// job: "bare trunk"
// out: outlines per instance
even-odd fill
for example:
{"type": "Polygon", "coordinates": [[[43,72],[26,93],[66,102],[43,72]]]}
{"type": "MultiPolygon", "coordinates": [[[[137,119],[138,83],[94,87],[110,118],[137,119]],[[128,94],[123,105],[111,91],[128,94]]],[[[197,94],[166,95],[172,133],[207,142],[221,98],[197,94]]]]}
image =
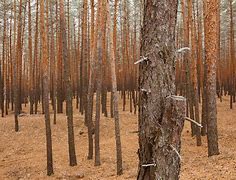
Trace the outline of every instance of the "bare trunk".
{"type": "Polygon", "coordinates": [[[64,5],[64,1],[62,0],[60,0],[60,24],[62,39],[62,53],[64,65],[64,76],[66,95],[66,106],[67,118],[68,136],[69,154],[69,158],[70,166],[74,166],[78,164],[77,163],[75,151],[74,132],[73,119],[73,115],[72,96],[71,80],[70,73],[70,63],[68,57],[68,52],[66,36],[66,25],[65,20],[64,5]]]}
{"type": "Polygon", "coordinates": [[[175,92],[175,46],[175,29],[177,17],[177,10],[178,0],[169,1],[165,0],[162,1],[150,0],[145,2],[144,7],[144,19],[142,33],[141,54],[146,60],[142,61],[140,65],[140,75],[139,79],[140,97],[139,124],[139,171],[137,179],[141,180],[158,179],[179,179],[180,167],[181,132],[183,128],[184,122],[186,101],[185,98],[178,96],[174,96],[175,92]]]}
{"type": "Polygon", "coordinates": [[[114,115],[115,123],[115,127],[116,145],[117,171],[117,175],[121,175],[123,173],[122,160],[122,153],[121,144],[120,131],[119,118],[118,99],[117,82],[115,64],[114,43],[113,40],[113,34],[111,30],[111,16],[110,11],[109,2],[108,0],[106,4],[107,16],[107,28],[109,37],[110,57],[111,70],[112,86],[112,93],[114,94],[113,99],[114,115]]]}
{"type": "Polygon", "coordinates": [[[217,119],[216,95],[216,63],[218,54],[217,49],[218,43],[217,38],[218,40],[217,31],[218,31],[216,22],[217,18],[217,6],[218,0],[207,0],[205,1],[204,2],[204,15],[205,19],[204,23],[205,31],[205,49],[206,53],[207,73],[207,77],[206,81],[207,87],[207,106],[208,110],[207,119],[207,128],[208,150],[208,155],[210,156],[219,154],[218,141],[217,119]]]}
{"type": "Polygon", "coordinates": [[[44,11],[44,1],[42,0],[40,2],[40,27],[41,33],[42,53],[42,62],[43,76],[42,74],[43,82],[43,100],[45,116],[46,135],[46,139],[47,157],[47,175],[49,176],[53,174],[53,164],[52,147],[52,143],[51,132],[50,121],[49,102],[49,82],[48,73],[49,75],[48,60],[47,41],[47,37],[45,28],[44,11]]]}

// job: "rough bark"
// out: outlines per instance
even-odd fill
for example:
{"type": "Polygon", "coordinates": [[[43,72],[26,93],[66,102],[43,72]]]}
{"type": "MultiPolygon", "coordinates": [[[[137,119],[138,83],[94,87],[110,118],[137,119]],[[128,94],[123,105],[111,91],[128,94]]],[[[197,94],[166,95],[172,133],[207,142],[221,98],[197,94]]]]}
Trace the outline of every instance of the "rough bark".
{"type": "Polygon", "coordinates": [[[207,119],[207,128],[208,150],[208,156],[217,155],[219,154],[218,141],[217,119],[216,95],[216,64],[218,52],[217,51],[218,42],[217,31],[218,31],[217,26],[217,16],[218,0],[207,0],[205,1],[204,2],[204,14],[205,42],[206,61],[207,65],[207,77],[206,81],[207,87],[207,106],[208,110],[207,119]]]}
{"type": "Polygon", "coordinates": [[[179,179],[180,167],[180,159],[179,155],[181,146],[181,133],[183,128],[186,102],[184,98],[173,96],[175,93],[175,38],[175,30],[177,15],[177,10],[178,0],[165,0],[161,1],[155,0],[148,0],[144,2],[144,18],[142,32],[141,55],[147,59],[140,63],[140,69],[139,83],[140,95],[139,124],[139,170],[137,179],[141,180],[156,179],[179,179]]]}

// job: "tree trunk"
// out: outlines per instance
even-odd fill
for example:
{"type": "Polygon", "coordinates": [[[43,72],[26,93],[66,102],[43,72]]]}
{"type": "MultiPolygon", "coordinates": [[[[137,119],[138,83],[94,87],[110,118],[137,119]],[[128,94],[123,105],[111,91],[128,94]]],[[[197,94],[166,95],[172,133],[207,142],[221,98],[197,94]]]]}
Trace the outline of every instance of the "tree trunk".
{"type": "Polygon", "coordinates": [[[107,18],[107,28],[109,37],[110,55],[111,73],[112,84],[113,102],[114,111],[115,127],[116,145],[116,149],[117,167],[117,175],[121,175],[123,173],[122,160],[122,153],[121,144],[120,131],[119,118],[118,99],[117,82],[116,72],[115,65],[115,56],[114,49],[113,34],[111,30],[111,16],[109,4],[109,1],[106,2],[107,18]]]}
{"type": "Polygon", "coordinates": [[[146,59],[140,63],[140,75],[139,79],[140,97],[139,124],[139,169],[138,178],[139,180],[160,179],[179,179],[180,167],[181,134],[184,123],[186,101],[183,97],[173,96],[175,93],[175,38],[175,29],[177,17],[177,10],[178,0],[165,0],[161,1],[153,0],[149,0],[144,2],[144,19],[142,31],[142,38],[141,49],[142,57],[146,59]]]}
{"type": "Polygon", "coordinates": [[[95,127],[95,166],[97,166],[101,164],[100,159],[100,120],[101,112],[100,114],[101,106],[101,99],[102,79],[102,51],[103,51],[103,54],[105,52],[104,49],[102,50],[102,38],[104,30],[105,32],[104,25],[104,8],[103,10],[104,5],[103,0],[102,0],[100,1],[99,1],[98,5],[97,28],[97,33],[98,37],[97,41],[96,46],[94,46],[97,50],[96,52],[98,53],[96,67],[97,65],[96,80],[97,84],[96,97],[96,108],[95,127]]]}
{"type": "Polygon", "coordinates": [[[15,111],[15,130],[16,132],[19,131],[18,118],[18,116],[20,112],[20,100],[19,96],[20,88],[20,84],[19,67],[19,63],[22,59],[21,41],[22,19],[22,0],[20,0],[19,9],[18,21],[17,38],[17,42],[16,53],[15,51],[16,56],[15,60],[16,60],[14,68],[14,78],[15,82],[14,89],[15,89],[14,93],[15,111]]]}
{"type": "Polygon", "coordinates": [[[218,51],[217,45],[218,47],[217,25],[216,20],[217,22],[217,16],[218,0],[205,0],[204,3],[204,14],[205,22],[204,20],[205,34],[205,50],[206,54],[207,72],[207,77],[206,81],[207,87],[207,106],[208,110],[207,119],[207,128],[208,150],[208,156],[217,155],[219,154],[218,141],[217,119],[216,95],[216,63],[218,54],[217,49],[218,51]]]}
{"type": "MultiPolygon", "coordinates": [[[[88,54],[88,36],[87,38],[88,30],[88,0],[84,0],[83,3],[83,14],[82,37],[82,49],[81,53],[80,72],[80,111],[83,115],[84,109],[87,110],[86,108],[87,106],[87,82],[88,76],[87,78],[88,73],[87,72],[88,54]]],[[[85,114],[85,126],[87,123],[87,114],[85,114]]]]}
{"type": "Polygon", "coordinates": [[[37,106],[38,100],[37,96],[38,90],[38,81],[37,83],[38,79],[38,23],[39,25],[38,20],[38,14],[39,0],[37,0],[36,7],[36,16],[35,27],[36,25],[35,30],[35,34],[34,38],[35,36],[34,49],[34,58],[33,75],[33,88],[34,98],[35,110],[35,114],[37,114],[37,106]]]}
{"type": "Polygon", "coordinates": [[[28,2],[28,27],[29,31],[28,38],[29,54],[30,70],[29,68],[30,74],[29,80],[30,82],[30,94],[29,92],[30,98],[30,114],[33,114],[33,103],[34,105],[33,99],[34,101],[33,94],[33,63],[32,59],[33,61],[32,54],[33,56],[32,51],[32,36],[31,19],[31,4],[29,0],[28,2]]]}
{"type": "MultiPolygon", "coordinates": [[[[194,118],[196,121],[196,122],[200,123],[199,108],[199,102],[197,83],[198,85],[197,74],[197,55],[196,46],[197,42],[195,38],[196,36],[194,24],[195,23],[194,20],[193,14],[195,14],[194,10],[193,9],[193,2],[192,0],[188,0],[189,14],[189,27],[191,30],[191,54],[192,72],[192,77],[193,95],[193,102],[195,106],[195,114],[194,118]]],[[[194,127],[196,135],[196,140],[197,146],[201,146],[201,131],[199,127],[196,126],[194,127]]]]}
{"type": "Polygon", "coordinates": [[[52,98],[53,106],[54,116],[53,121],[55,125],[56,123],[56,114],[57,110],[56,105],[56,81],[57,83],[56,78],[57,80],[56,75],[56,69],[55,62],[56,64],[55,57],[55,47],[54,38],[53,21],[53,5],[51,1],[50,4],[50,13],[51,23],[50,21],[51,25],[51,45],[50,50],[51,48],[50,53],[51,51],[50,57],[52,76],[51,82],[52,84],[51,83],[52,89],[52,98]]]}
{"type": "Polygon", "coordinates": [[[71,80],[70,73],[70,63],[68,57],[68,52],[66,36],[66,25],[65,20],[64,5],[64,1],[62,0],[60,0],[60,24],[62,39],[62,56],[64,64],[64,76],[66,95],[66,104],[67,120],[68,132],[68,136],[69,154],[70,166],[74,166],[78,164],[77,163],[75,151],[74,135],[73,116],[72,96],[71,80]]]}
{"type": "Polygon", "coordinates": [[[49,80],[48,73],[49,75],[48,60],[47,41],[47,36],[45,28],[44,11],[44,0],[41,0],[40,3],[40,27],[41,33],[42,53],[42,62],[43,76],[42,74],[43,80],[43,100],[45,116],[46,135],[46,139],[47,157],[47,175],[49,176],[53,174],[53,164],[52,147],[52,143],[51,132],[50,121],[49,102],[49,80]]]}

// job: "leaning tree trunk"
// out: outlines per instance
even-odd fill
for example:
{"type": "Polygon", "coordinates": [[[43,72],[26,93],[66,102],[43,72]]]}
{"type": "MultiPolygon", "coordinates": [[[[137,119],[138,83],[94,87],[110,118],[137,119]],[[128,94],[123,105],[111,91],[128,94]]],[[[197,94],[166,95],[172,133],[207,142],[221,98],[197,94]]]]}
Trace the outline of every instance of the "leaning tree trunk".
{"type": "Polygon", "coordinates": [[[144,19],[142,31],[142,41],[141,46],[142,60],[138,61],[140,64],[140,75],[139,79],[140,97],[139,128],[139,167],[138,180],[161,179],[179,179],[180,167],[180,162],[181,134],[183,128],[186,102],[185,98],[178,96],[174,96],[175,92],[175,37],[175,28],[177,16],[177,10],[178,0],[164,0],[160,1],[156,0],[147,0],[144,4],[144,19]]]}

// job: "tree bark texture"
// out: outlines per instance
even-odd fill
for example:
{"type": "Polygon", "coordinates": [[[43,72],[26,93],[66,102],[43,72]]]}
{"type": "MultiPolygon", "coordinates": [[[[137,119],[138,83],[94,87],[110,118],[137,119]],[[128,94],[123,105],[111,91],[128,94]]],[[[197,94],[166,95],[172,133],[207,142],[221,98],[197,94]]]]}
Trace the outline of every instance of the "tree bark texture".
{"type": "Polygon", "coordinates": [[[207,128],[208,148],[208,155],[210,156],[219,154],[218,141],[217,120],[216,96],[216,63],[218,54],[217,49],[218,43],[217,30],[218,32],[217,25],[217,16],[218,0],[207,0],[205,1],[204,2],[204,14],[205,22],[204,20],[205,34],[205,47],[207,70],[207,77],[206,81],[207,87],[207,109],[208,107],[207,116],[207,128]]]}
{"type": "Polygon", "coordinates": [[[180,165],[180,158],[179,154],[181,146],[181,134],[184,123],[186,100],[182,97],[178,96],[174,96],[175,92],[175,28],[177,16],[177,10],[178,0],[165,0],[161,1],[157,0],[146,0],[144,3],[144,18],[142,32],[141,54],[145,60],[140,63],[140,73],[139,80],[140,98],[139,121],[139,165],[138,180],[161,179],[179,179],[180,165]]]}

